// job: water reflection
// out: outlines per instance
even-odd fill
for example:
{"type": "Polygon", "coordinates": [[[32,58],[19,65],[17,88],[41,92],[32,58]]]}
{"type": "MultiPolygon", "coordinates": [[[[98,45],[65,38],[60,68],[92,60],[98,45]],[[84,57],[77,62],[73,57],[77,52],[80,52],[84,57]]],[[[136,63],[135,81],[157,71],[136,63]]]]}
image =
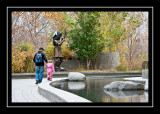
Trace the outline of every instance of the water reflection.
{"type": "Polygon", "coordinates": [[[62,81],[55,81],[57,82],[51,83],[51,86],[62,89],[64,88],[64,84],[66,84],[62,81]]]}
{"type": "Polygon", "coordinates": [[[111,91],[105,91],[104,89],[104,92],[110,96],[112,97],[110,99],[106,98],[103,99],[103,101],[105,101],[110,102],[108,101],[113,102],[148,102],[148,92],[140,90],[128,91],[113,91],[115,92],[111,91]]]}
{"type": "Polygon", "coordinates": [[[144,96],[146,95],[144,94],[136,96],[120,97],[113,97],[107,98],[109,97],[105,97],[101,98],[103,99],[103,102],[139,102],[137,103],[144,102],[148,102],[148,97],[144,96]]]}
{"type": "Polygon", "coordinates": [[[68,89],[71,90],[80,90],[85,88],[85,82],[68,82],[68,89]]]}
{"type": "Polygon", "coordinates": [[[123,97],[136,96],[143,95],[144,93],[145,92],[140,90],[139,92],[139,90],[127,91],[121,91],[123,90],[117,91],[108,91],[104,90],[105,93],[113,97],[119,98],[123,97]]]}
{"type": "Polygon", "coordinates": [[[96,77],[88,78],[84,81],[80,81],[72,82],[67,80],[59,81],[52,83],[51,86],[67,91],[78,95],[87,99],[93,102],[148,102],[148,92],[142,90],[134,91],[120,91],[118,92],[104,91],[104,86],[111,83],[111,82],[116,81],[121,81],[125,80],[123,78],[105,77],[98,77],[98,76],[96,77]]]}

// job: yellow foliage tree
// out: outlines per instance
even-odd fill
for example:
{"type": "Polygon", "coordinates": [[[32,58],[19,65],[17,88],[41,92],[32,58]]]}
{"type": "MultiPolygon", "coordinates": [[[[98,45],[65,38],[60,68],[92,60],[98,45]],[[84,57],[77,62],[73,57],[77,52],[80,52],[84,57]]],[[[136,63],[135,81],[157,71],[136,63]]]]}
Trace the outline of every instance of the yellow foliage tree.
{"type": "Polygon", "coordinates": [[[27,42],[25,42],[16,47],[12,47],[12,73],[23,73],[34,72],[34,70],[35,66],[33,62],[33,58],[35,53],[34,54],[33,48],[31,44],[27,42]]]}

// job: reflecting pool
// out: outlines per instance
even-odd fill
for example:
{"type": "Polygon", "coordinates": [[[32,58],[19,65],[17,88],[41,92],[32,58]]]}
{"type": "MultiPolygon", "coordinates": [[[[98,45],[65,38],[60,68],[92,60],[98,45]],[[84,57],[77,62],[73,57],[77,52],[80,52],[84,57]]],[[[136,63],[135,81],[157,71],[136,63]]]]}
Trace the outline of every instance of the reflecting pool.
{"type": "Polygon", "coordinates": [[[112,77],[99,76],[95,76],[93,77],[87,77],[85,81],[72,81],[64,80],[58,81],[51,83],[51,86],[67,91],[82,97],[87,99],[93,102],[148,102],[148,92],[143,90],[137,90],[119,91],[113,92],[115,91],[104,91],[103,87],[108,84],[109,84],[114,81],[121,81],[125,80],[121,77],[122,78],[112,76],[112,77]]]}

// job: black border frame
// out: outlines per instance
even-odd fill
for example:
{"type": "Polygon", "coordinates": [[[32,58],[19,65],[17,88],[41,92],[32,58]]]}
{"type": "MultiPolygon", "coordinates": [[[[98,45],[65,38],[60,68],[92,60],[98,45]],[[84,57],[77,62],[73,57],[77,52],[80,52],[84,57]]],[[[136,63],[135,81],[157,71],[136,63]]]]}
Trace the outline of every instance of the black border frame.
{"type": "Polygon", "coordinates": [[[153,70],[153,63],[152,59],[153,55],[153,43],[154,35],[153,31],[154,25],[154,7],[152,6],[135,6],[123,7],[125,6],[119,7],[115,6],[115,8],[114,8],[110,6],[90,6],[92,7],[84,6],[73,7],[55,6],[47,6],[47,8],[44,8],[44,6],[34,6],[26,8],[28,6],[7,6],[6,9],[6,34],[7,50],[8,52],[6,53],[7,57],[7,64],[6,89],[6,106],[9,108],[153,108],[154,106],[154,97],[153,99],[154,94],[153,82],[154,81],[153,70]],[[91,103],[93,104],[89,103],[11,103],[11,46],[12,48],[11,43],[11,12],[14,11],[148,11],[149,13],[149,90],[149,103],[91,103]],[[49,7],[54,7],[52,8],[49,7]]]}

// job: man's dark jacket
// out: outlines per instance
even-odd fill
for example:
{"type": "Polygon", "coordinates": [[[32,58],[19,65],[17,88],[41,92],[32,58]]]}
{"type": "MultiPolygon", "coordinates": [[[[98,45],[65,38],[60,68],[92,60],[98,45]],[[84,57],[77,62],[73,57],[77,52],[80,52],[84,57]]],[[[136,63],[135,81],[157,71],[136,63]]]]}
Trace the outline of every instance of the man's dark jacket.
{"type": "Polygon", "coordinates": [[[42,62],[40,63],[35,63],[37,67],[38,66],[44,66],[44,59],[46,63],[48,63],[47,59],[44,53],[40,51],[38,51],[35,55],[33,59],[34,63],[35,61],[35,57],[37,53],[41,53],[42,55],[42,62]]]}

